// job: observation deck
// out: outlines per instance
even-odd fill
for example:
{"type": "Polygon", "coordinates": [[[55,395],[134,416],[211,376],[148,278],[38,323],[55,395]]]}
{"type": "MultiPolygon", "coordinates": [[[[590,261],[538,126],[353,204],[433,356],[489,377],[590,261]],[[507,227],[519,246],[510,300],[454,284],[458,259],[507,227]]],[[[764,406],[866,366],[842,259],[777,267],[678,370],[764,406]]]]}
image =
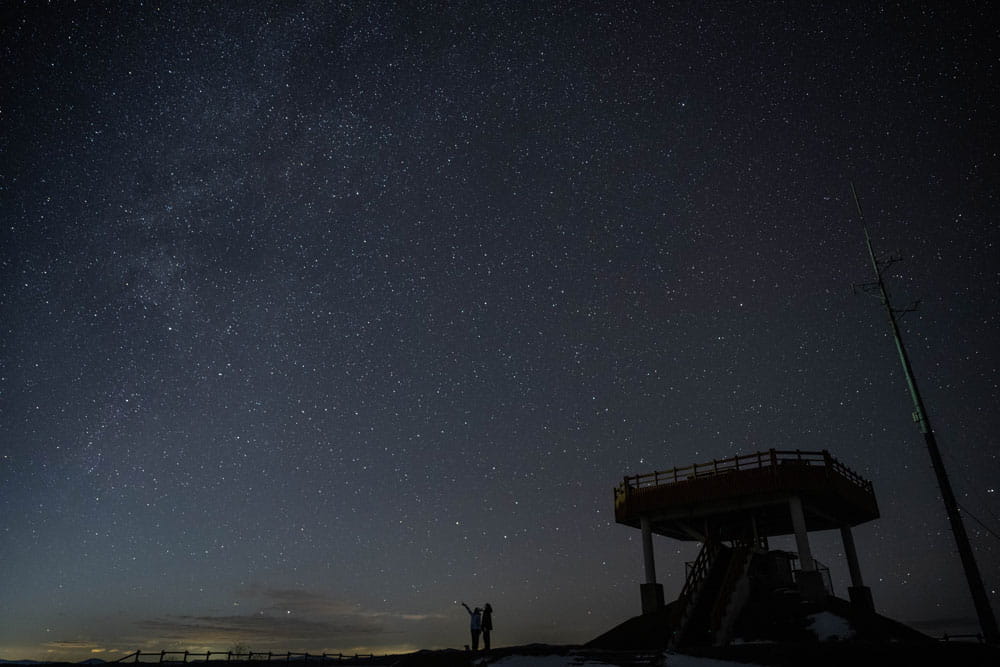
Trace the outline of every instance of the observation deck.
{"type": "Polygon", "coordinates": [[[752,522],[754,536],[775,536],[795,534],[796,527],[789,511],[789,498],[799,498],[804,511],[805,531],[813,531],[851,527],[879,518],[879,512],[872,484],[826,452],[771,450],[628,477],[615,490],[615,522],[638,528],[646,521],[651,532],[680,540],[704,540],[707,534],[718,540],[747,539],[748,521],[752,522]]]}

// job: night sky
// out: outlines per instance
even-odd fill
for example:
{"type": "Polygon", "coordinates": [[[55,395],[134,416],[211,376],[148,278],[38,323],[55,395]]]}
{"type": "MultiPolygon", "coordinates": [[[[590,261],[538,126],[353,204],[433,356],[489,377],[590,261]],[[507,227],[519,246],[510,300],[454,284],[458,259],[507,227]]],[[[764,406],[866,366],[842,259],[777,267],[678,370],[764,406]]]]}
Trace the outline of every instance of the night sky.
{"type": "MultiPolygon", "coordinates": [[[[178,2],[8,2],[2,6],[0,119],[0,658],[114,658],[138,648],[396,652],[467,644],[468,616],[457,602],[493,603],[496,645],[584,642],[639,612],[642,556],[638,531],[614,523],[612,490],[623,476],[767,449],[827,450],[874,483],[883,518],[855,530],[863,573],[881,613],[931,631],[975,628],[973,608],[881,306],[851,286],[873,280],[849,185],[855,181],[878,251],[904,258],[886,274],[899,307],[921,300],[902,328],[961,505],[993,606],[1000,612],[1000,349],[998,185],[997,22],[989,4],[844,3],[460,2],[178,2]]],[[[669,600],[678,594],[697,545],[657,538],[657,570],[669,600]]],[[[849,581],[838,533],[814,535],[813,548],[843,598],[849,581]]]]}

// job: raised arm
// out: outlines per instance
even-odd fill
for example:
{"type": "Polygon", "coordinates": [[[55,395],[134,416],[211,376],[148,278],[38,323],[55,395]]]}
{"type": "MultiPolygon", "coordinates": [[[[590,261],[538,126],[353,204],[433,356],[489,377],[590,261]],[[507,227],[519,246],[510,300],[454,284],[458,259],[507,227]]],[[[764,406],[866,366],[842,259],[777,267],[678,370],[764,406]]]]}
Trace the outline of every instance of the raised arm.
{"type": "Polygon", "coordinates": [[[473,612],[472,611],[467,604],[463,602],[461,602],[462,605],[470,615],[471,616],[473,612]]]}

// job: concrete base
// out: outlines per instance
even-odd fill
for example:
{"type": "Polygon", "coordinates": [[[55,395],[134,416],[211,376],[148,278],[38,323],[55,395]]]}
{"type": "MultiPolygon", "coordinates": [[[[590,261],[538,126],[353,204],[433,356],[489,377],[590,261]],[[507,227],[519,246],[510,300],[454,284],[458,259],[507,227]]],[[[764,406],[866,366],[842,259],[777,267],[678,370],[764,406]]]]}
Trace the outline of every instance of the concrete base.
{"type": "Polygon", "coordinates": [[[640,584],[641,591],[642,613],[646,614],[654,613],[660,610],[664,607],[664,597],[663,586],[660,584],[647,584],[640,584]]]}
{"type": "Polygon", "coordinates": [[[817,571],[799,571],[797,574],[797,582],[800,594],[803,600],[809,602],[822,602],[826,599],[827,594],[821,574],[817,571]]]}
{"type": "Polygon", "coordinates": [[[857,611],[867,614],[874,614],[875,612],[871,591],[869,587],[865,586],[855,587],[853,586],[848,588],[849,597],[852,605],[857,611]]]}

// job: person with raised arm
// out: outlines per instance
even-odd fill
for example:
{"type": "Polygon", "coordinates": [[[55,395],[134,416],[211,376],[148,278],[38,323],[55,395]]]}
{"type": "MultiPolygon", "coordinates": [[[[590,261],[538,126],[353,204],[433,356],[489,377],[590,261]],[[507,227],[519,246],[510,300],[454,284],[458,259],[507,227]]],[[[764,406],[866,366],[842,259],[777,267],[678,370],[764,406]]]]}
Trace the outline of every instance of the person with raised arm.
{"type": "Polygon", "coordinates": [[[470,628],[472,643],[472,651],[478,651],[479,639],[482,627],[482,621],[481,614],[482,610],[478,607],[474,609],[470,609],[466,603],[461,602],[462,605],[470,615],[470,628]]]}

